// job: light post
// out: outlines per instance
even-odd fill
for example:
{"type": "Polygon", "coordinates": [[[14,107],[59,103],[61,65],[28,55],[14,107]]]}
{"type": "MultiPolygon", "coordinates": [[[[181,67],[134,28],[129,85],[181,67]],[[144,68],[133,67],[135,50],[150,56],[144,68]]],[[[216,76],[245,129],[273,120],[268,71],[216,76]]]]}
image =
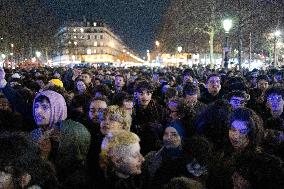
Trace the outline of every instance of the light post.
{"type": "Polygon", "coordinates": [[[39,64],[39,60],[41,55],[41,52],[37,51],[36,50],[35,54],[37,58],[38,63],[36,64],[39,64]]]}
{"type": "Polygon", "coordinates": [[[224,52],[225,50],[224,66],[225,69],[228,69],[229,58],[228,54],[229,52],[228,37],[229,32],[232,26],[232,20],[228,19],[227,19],[223,21],[223,27],[225,31],[225,45],[224,52]]]}
{"type": "Polygon", "coordinates": [[[149,50],[145,51],[147,52],[147,61],[150,62],[150,51],[149,50]]]}
{"type": "Polygon", "coordinates": [[[11,58],[11,66],[13,67],[15,64],[15,57],[14,48],[14,44],[13,43],[9,44],[11,45],[11,54],[10,52],[11,58]]]}
{"type": "Polygon", "coordinates": [[[277,53],[277,44],[278,38],[281,34],[282,33],[278,30],[274,32],[274,62],[273,67],[276,67],[278,64],[277,65],[278,61],[277,58],[278,60],[277,53]]]}
{"type": "Polygon", "coordinates": [[[156,49],[157,53],[156,60],[157,63],[160,63],[160,51],[159,46],[160,48],[160,42],[159,41],[155,41],[156,49]]]}

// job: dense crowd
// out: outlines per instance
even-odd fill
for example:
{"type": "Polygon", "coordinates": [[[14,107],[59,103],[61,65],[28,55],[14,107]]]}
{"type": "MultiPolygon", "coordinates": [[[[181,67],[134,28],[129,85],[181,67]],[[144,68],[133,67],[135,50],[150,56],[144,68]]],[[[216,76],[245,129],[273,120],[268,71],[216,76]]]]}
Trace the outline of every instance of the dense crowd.
{"type": "Polygon", "coordinates": [[[150,188],[179,189],[284,189],[284,85],[284,70],[279,69],[257,70],[213,70],[209,68],[195,66],[191,68],[185,67],[150,68],[146,67],[118,68],[113,67],[103,68],[45,68],[26,70],[11,70],[0,68],[0,188],[7,189],[57,189],[97,189],[146,189],[150,188]]]}

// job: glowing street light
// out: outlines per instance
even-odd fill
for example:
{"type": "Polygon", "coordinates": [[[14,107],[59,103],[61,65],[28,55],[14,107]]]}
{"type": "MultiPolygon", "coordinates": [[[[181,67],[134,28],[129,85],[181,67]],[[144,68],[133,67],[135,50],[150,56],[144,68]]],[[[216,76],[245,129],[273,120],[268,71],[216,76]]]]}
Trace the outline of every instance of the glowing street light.
{"type": "Polygon", "coordinates": [[[226,70],[228,67],[229,59],[228,55],[229,51],[228,38],[228,34],[232,26],[232,20],[230,19],[225,19],[223,22],[223,27],[225,31],[225,47],[224,49],[225,51],[224,66],[226,70]]]}
{"type": "Polygon", "coordinates": [[[182,47],[180,45],[178,48],[177,46],[177,50],[180,54],[182,50],[182,47]]]}
{"type": "Polygon", "coordinates": [[[37,58],[39,58],[41,56],[41,52],[37,51],[35,53],[37,58]]]}
{"type": "Polygon", "coordinates": [[[157,48],[160,46],[160,42],[159,41],[155,41],[155,46],[156,44],[157,48]]]}
{"type": "Polygon", "coordinates": [[[229,32],[232,26],[232,20],[230,19],[225,19],[223,22],[223,27],[226,33],[230,33],[229,32]]]}

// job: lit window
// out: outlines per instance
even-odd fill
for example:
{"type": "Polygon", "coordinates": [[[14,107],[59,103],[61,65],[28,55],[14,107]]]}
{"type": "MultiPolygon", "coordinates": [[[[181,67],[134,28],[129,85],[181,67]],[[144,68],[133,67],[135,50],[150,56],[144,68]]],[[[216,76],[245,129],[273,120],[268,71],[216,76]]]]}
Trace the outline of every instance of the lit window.
{"type": "Polygon", "coordinates": [[[87,49],[87,54],[90,55],[92,54],[91,49],[87,49]]]}
{"type": "Polygon", "coordinates": [[[94,43],[94,46],[98,46],[98,44],[96,40],[94,43]]]}
{"type": "Polygon", "coordinates": [[[97,50],[95,48],[94,51],[95,55],[97,52],[97,50]]]}
{"type": "Polygon", "coordinates": [[[73,29],[73,32],[76,32],[76,29],[73,29]]]}
{"type": "Polygon", "coordinates": [[[78,38],[76,37],[78,36],[74,36],[74,39],[78,38]]]}
{"type": "Polygon", "coordinates": [[[84,31],[84,29],[82,28],[80,28],[81,33],[85,32],[84,31]]]}
{"type": "Polygon", "coordinates": [[[93,26],[96,27],[97,25],[96,21],[95,23],[94,21],[93,26]]]}

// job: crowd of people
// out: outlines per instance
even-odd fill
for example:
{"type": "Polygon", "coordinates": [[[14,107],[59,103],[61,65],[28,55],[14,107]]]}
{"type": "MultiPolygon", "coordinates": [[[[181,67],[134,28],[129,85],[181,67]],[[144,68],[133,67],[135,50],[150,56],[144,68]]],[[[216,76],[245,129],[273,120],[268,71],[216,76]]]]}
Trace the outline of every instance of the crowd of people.
{"type": "Polygon", "coordinates": [[[76,189],[80,188],[85,189],[146,189],[150,188],[167,189],[284,189],[284,84],[284,70],[280,69],[256,70],[215,70],[205,67],[195,66],[191,68],[183,67],[152,68],[146,67],[118,68],[114,67],[102,68],[45,68],[26,70],[12,70],[0,68],[0,188],[7,189],[76,189]]]}

